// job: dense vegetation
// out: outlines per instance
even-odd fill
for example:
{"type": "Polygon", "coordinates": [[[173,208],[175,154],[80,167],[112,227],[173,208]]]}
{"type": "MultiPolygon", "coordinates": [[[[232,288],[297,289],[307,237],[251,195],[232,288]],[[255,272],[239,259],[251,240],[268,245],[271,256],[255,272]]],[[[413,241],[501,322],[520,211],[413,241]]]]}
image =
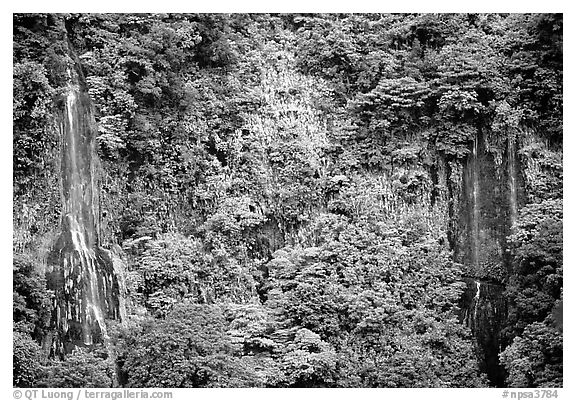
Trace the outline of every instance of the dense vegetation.
{"type": "Polygon", "coordinates": [[[478,365],[471,333],[459,320],[458,304],[465,286],[461,278],[470,271],[454,253],[459,241],[458,205],[462,196],[462,177],[475,137],[481,132],[495,161],[503,159],[508,138],[517,138],[522,175],[518,218],[506,241],[508,258],[495,270],[486,268],[480,276],[505,285],[510,314],[504,332],[506,349],[499,355],[510,386],[562,386],[562,15],[429,15],[184,15],[31,14],[14,16],[14,157],[14,384],[20,386],[80,387],[84,386],[179,387],[263,386],[268,387],[476,387],[488,384],[478,365]],[[47,256],[60,227],[58,103],[66,87],[65,64],[80,63],[95,110],[100,170],[101,243],[124,260],[128,317],[122,325],[109,321],[112,346],[79,350],[62,360],[48,359],[52,294],[46,287],[47,256]]]}

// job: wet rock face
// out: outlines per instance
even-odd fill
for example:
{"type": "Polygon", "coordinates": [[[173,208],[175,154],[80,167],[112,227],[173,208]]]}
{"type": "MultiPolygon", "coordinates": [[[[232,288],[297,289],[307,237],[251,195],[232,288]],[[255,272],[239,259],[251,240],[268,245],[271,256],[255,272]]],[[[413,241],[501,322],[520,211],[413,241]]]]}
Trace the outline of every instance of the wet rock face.
{"type": "Polygon", "coordinates": [[[52,251],[51,264],[56,267],[47,274],[49,288],[55,292],[53,316],[53,324],[57,332],[53,342],[51,354],[62,355],[69,352],[76,346],[89,346],[106,343],[107,335],[105,319],[117,319],[121,318],[120,295],[121,279],[114,259],[109,252],[99,247],[99,222],[97,172],[97,159],[95,149],[95,124],[89,99],[86,93],[80,89],[81,76],[77,71],[67,70],[70,80],[67,92],[62,100],[59,121],[61,140],[61,186],[62,212],[61,233],[52,251]]]}
{"type": "Polygon", "coordinates": [[[511,234],[513,225],[517,219],[519,204],[522,200],[522,183],[518,158],[518,144],[515,136],[509,135],[502,144],[490,145],[484,133],[478,132],[474,140],[470,154],[463,168],[462,193],[459,204],[458,227],[459,237],[455,244],[455,259],[465,266],[467,288],[462,298],[460,306],[462,322],[469,327],[475,339],[476,351],[481,371],[486,373],[491,383],[496,386],[504,386],[505,370],[500,366],[498,354],[503,350],[505,345],[500,333],[505,327],[507,316],[506,302],[503,293],[505,287],[501,284],[507,281],[511,262],[506,237],[511,234]]]}
{"type": "Polygon", "coordinates": [[[504,326],[507,314],[507,308],[505,298],[503,294],[504,286],[474,279],[469,278],[465,279],[467,287],[460,304],[460,319],[470,329],[475,340],[475,347],[481,371],[487,374],[488,378],[493,385],[500,387],[504,385],[505,372],[499,361],[498,355],[504,348],[500,333],[504,326]]]}
{"type": "Polygon", "coordinates": [[[518,170],[517,153],[517,144],[515,138],[511,137],[500,147],[506,147],[506,152],[499,154],[489,151],[484,135],[480,131],[474,140],[470,155],[464,166],[462,188],[462,195],[459,207],[458,225],[461,235],[455,247],[456,259],[469,268],[468,275],[499,281],[505,281],[509,255],[507,249],[506,237],[511,233],[511,227],[517,217],[521,183],[518,170]]]}

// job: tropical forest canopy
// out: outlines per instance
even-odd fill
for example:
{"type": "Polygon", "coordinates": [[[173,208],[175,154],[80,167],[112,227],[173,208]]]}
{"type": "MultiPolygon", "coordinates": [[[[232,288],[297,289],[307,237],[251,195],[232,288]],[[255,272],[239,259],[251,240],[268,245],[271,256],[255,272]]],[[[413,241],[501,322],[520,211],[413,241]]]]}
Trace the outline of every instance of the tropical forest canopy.
{"type": "Polygon", "coordinates": [[[480,278],[503,286],[508,307],[499,359],[506,385],[516,387],[562,387],[562,14],[285,14],[16,14],[13,19],[14,385],[25,387],[476,387],[490,385],[479,364],[473,334],[462,320],[463,276],[480,278]],[[61,226],[59,114],[68,83],[65,65],[79,65],[94,111],[98,158],[99,243],[124,262],[126,313],[124,322],[108,321],[111,345],[78,350],[62,358],[48,358],[46,342],[53,329],[51,311],[54,295],[47,284],[50,252],[61,226]],[[473,266],[467,262],[463,239],[467,170],[478,137],[495,176],[480,176],[480,182],[500,182],[512,137],[519,174],[518,208],[514,226],[494,229],[502,246],[485,257],[494,262],[473,266]]]}

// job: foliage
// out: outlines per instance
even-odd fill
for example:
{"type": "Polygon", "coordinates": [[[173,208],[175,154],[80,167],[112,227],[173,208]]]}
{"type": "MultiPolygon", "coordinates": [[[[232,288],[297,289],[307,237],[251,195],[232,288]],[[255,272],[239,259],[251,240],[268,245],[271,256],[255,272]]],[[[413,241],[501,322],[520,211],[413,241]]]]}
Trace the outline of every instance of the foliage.
{"type": "Polygon", "coordinates": [[[46,288],[46,281],[38,265],[32,261],[21,255],[15,255],[13,262],[13,320],[15,330],[32,335],[34,339],[40,340],[47,330],[49,326],[51,316],[50,309],[52,302],[50,293],[46,288]]]}
{"type": "Polygon", "coordinates": [[[307,329],[301,329],[296,332],[295,338],[282,359],[282,368],[285,372],[286,378],[289,386],[298,387],[315,387],[320,386],[325,387],[331,385],[334,381],[336,370],[337,355],[329,344],[321,340],[319,335],[307,329]]]}
{"type": "Polygon", "coordinates": [[[517,387],[562,387],[562,346],[563,338],[560,330],[562,317],[557,318],[558,305],[562,303],[563,271],[562,247],[563,239],[562,227],[563,221],[562,199],[555,199],[527,205],[522,209],[514,231],[509,240],[513,247],[514,263],[507,290],[510,302],[509,313],[510,322],[505,333],[511,339],[511,343],[500,355],[500,359],[509,373],[507,384],[517,387]]]}
{"type": "Polygon", "coordinates": [[[563,286],[562,233],[562,14],[14,14],[13,137],[15,247],[19,253],[14,261],[15,384],[23,385],[70,386],[111,386],[114,379],[109,358],[97,352],[78,351],[59,362],[42,361],[38,344],[50,326],[51,295],[32,255],[42,256],[60,217],[57,152],[62,95],[72,83],[90,95],[96,123],[94,130],[101,165],[96,166],[101,210],[100,245],[121,244],[127,257],[128,327],[110,331],[121,368],[120,385],[141,387],[342,386],[405,387],[457,387],[487,385],[474,356],[473,339],[456,317],[463,290],[463,267],[452,262],[462,235],[461,208],[468,208],[466,183],[474,142],[485,154],[479,167],[483,185],[506,198],[512,164],[505,152],[516,152],[518,214],[498,204],[487,252],[495,259],[489,275],[505,281],[510,308],[501,357],[510,385],[561,386],[561,339],[554,321],[563,286]],[[71,83],[66,70],[78,70],[78,82],[71,83]]]}
{"type": "Polygon", "coordinates": [[[46,67],[34,61],[24,60],[14,65],[13,76],[14,85],[13,108],[14,130],[13,141],[14,152],[13,157],[14,175],[18,183],[24,184],[27,180],[27,175],[38,174],[44,166],[44,159],[57,143],[53,135],[47,135],[47,127],[50,123],[53,89],[48,81],[46,67]]]}
{"type": "Polygon", "coordinates": [[[467,334],[455,320],[440,325],[435,319],[417,314],[414,322],[407,325],[404,331],[378,334],[376,341],[370,345],[364,344],[356,336],[347,343],[351,348],[342,350],[342,361],[339,385],[349,387],[482,387],[486,385],[486,378],[478,373],[477,361],[466,356],[471,352],[467,334]],[[375,352],[379,348],[383,351],[375,352]]]}
{"type": "Polygon", "coordinates": [[[254,284],[250,272],[238,265],[235,260],[228,261],[224,258],[218,256],[217,252],[209,253],[204,252],[203,245],[198,241],[181,235],[171,234],[166,234],[155,240],[149,237],[143,237],[134,241],[124,243],[125,249],[133,255],[133,261],[131,270],[129,291],[134,299],[141,299],[146,307],[159,316],[164,316],[175,305],[185,300],[201,303],[210,303],[221,300],[244,300],[251,296],[250,289],[254,284]]]}
{"type": "Polygon", "coordinates": [[[560,298],[563,282],[563,272],[562,249],[563,238],[562,229],[562,200],[548,200],[538,204],[530,204],[521,210],[516,229],[510,237],[510,242],[513,247],[514,263],[514,270],[511,276],[508,290],[511,306],[509,315],[511,322],[509,329],[514,336],[520,334],[523,328],[532,322],[542,322],[553,308],[554,302],[560,298]]]}
{"type": "Polygon", "coordinates": [[[14,331],[13,334],[13,385],[16,387],[35,387],[38,383],[39,378],[42,371],[41,362],[42,364],[42,351],[39,345],[31,338],[29,334],[24,332],[14,331]]]}
{"type": "MultiPolygon", "coordinates": [[[[448,154],[463,155],[458,145],[471,139],[468,133],[454,142],[451,126],[467,124],[474,126],[486,126],[497,114],[493,104],[504,100],[520,114],[519,125],[536,126],[550,138],[558,142],[561,122],[559,103],[562,81],[560,38],[561,15],[441,15],[423,14],[419,15],[351,15],[300,17],[294,21],[298,24],[298,65],[303,71],[329,79],[348,105],[349,115],[354,124],[352,140],[386,139],[379,146],[417,131],[436,132],[434,146],[448,154]],[[543,118],[550,124],[542,123],[543,118]]],[[[375,157],[358,144],[358,151],[366,165],[384,167],[389,163],[384,153],[375,157]]]]}
{"type": "Polygon", "coordinates": [[[526,168],[525,174],[529,203],[539,203],[545,200],[552,200],[562,198],[563,168],[562,162],[563,154],[558,150],[551,150],[541,139],[529,132],[523,136],[523,145],[519,150],[519,154],[525,160],[526,168]]]}
{"type": "Polygon", "coordinates": [[[253,385],[256,380],[255,375],[241,359],[233,355],[229,339],[225,332],[225,322],[221,309],[215,306],[181,303],[168,314],[165,320],[147,320],[138,325],[120,333],[118,360],[121,364],[123,373],[127,376],[126,384],[130,387],[236,387],[253,385]]]}
{"type": "Polygon", "coordinates": [[[476,367],[465,332],[452,315],[452,305],[461,297],[462,285],[457,282],[460,272],[449,260],[447,254],[435,243],[424,237],[416,236],[402,240],[402,235],[385,227],[368,224],[353,224],[344,219],[324,219],[318,246],[301,249],[286,249],[277,251],[268,266],[270,278],[267,306],[278,311],[294,325],[301,326],[316,333],[335,348],[338,356],[340,371],[335,377],[337,384],[347,386],[479,386],[483,380],[471,378],[477,376],[476,367]],[[421,358],[425,351],[429,359],[424,364],[421,358]],[[413,372],[408,374],[408,366],[412,366],[413,372]],[[454,362],[448,366],[446,360],[454,362]]]}
{"type": "Polygon", "coordinates": [[[77,349],[63,361],[52,361],[43,368],[42,376],[38,383],[38,387],[73,388],[93,387],[100,388],[112,387],[114,374],[114,367],[109,358],[105,359],[106,355],[101,356],[94,352],[89,352],[82,349],[77,349]]]}
{"type": "Polygon", "coordinates": [[[253,201],[247,197],[229,197],[223,201],[214,214],[208,217],[205,223],[200,229],[204,236],[204,242],[216,257],[223,257],[229,254],[240,260],[246,259],[256,246],[256,240],[255,235],[259,227],[266,221],[266,217],[257,212],[257,207],[253,201]]]}
{"type": "Polygon", "coordinates": [[[500,358],[509,373],[507,383],[512,387],[562,387],[562,375],[563,347],[561,334],[546,323],[540,322],[535,322],[526,327],[521,337],[516,337],[511,345],[500,354],[500,358]]]}

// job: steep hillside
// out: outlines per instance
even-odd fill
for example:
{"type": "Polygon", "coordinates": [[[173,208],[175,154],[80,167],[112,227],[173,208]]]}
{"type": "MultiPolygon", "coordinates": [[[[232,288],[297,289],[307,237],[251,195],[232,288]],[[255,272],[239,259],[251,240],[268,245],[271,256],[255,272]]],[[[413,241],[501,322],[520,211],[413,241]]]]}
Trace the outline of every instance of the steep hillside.
{"type": "Polygon", "coordinates": [[[401,15],[186,15],[35,14],[14,16],[14,384],[20,386],[77,387],[91,386],[164,387],[399,387],[562,386],[562,15],[431,14],[401,15]]]}

